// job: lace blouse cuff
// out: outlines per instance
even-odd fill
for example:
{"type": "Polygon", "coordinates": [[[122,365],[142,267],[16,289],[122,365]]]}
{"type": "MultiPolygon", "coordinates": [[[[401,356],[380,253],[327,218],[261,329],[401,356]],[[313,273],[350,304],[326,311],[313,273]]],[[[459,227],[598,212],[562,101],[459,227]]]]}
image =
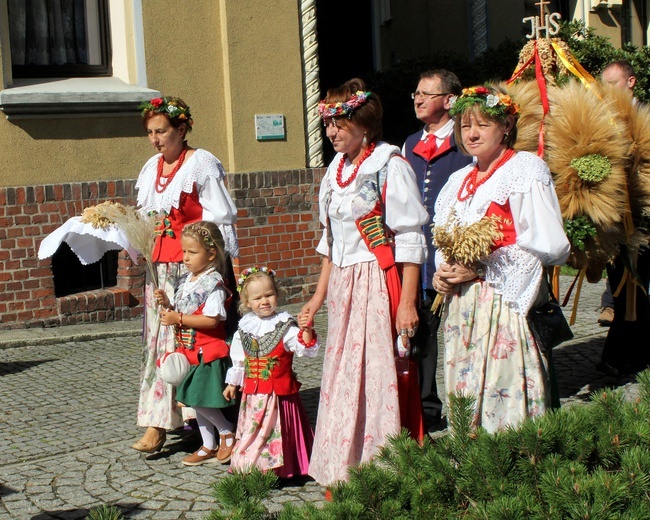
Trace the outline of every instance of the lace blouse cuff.
{"type": "Polygon", "coordinates": [[[421,231],[408,232],[402,233],[395,236],[395,261],[398,263],[410,263],[421,264],[425,262],[427,257],[427,252],[426,241],[424,235],[421,231]]]}
{"type": "Polygon", "coordinates": [[[232,366],[234,367],[229,368],[227,372],[225,380],[226,384],[229,384],[237,386],[242,386],[244,381],[244,366],[238,367],[232,366]]]}
{"type": "Polygon", "coordinates": [[[230,254],[231,257],[235,258],[239,257],[239,250],[238,241],[234,226],[230,224],[221,224],[218,226],[224,238],[225,248],[226,252],[230,254]]]}

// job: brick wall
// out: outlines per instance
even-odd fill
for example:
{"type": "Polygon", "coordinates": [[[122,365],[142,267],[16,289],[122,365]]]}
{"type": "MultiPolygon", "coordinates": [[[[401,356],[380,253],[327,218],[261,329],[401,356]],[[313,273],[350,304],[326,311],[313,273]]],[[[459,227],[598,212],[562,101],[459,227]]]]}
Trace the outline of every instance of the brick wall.
{"type": "MultiPolygon", "coordinates": [[[[134,180],[95,182],[0,188],[0,330],[31,327],[47,327],[88,322],[117,321],[141,316],[144,281],[144,265],[135,265],[124,251],[119,254],[117,286],[56,298],[50,259],[38,260],[37,251],[42,239],[72,216],[81,214],[84,208],[109,200],[130,204],[135,203],[134,180]]],[[[314,250],[320,236],[317,216],[318,190],[324,169],[277,172],[258,172],[227,175],[229,187],[239,211],[238,233],[241,253],[234,271],[255,264],[267,264],[275,269],[287,293],[288,302],[301,302],[313,291],[318,277],[320,261],[314,250]]]]}

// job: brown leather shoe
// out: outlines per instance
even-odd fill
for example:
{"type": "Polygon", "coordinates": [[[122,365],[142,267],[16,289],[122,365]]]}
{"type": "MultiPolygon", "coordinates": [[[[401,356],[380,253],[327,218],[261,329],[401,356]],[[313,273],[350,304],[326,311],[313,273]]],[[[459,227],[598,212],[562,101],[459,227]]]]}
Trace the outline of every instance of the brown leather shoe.
{"type": "Polygon", "coordinates": [[[614,319],[615,314],[614,313],[614,309],[610,307],[604,307],[597,321],[601,326],[605,326],[607,327],[611,326],[614,319]]]}
{"type": "Polygon", "coordinates": [[[222,464],[226,464],[230,462],[232,453],[235,443],[235,438],[233,433],[222,435],[220,433],[220,442],[217,454],[217,460],[222,464]],[[232,439],[232,443],[229,447],[226,442],[227,439],[232,439]]]}
{"type": "Polygon", "coordinates": [[[202,465],[208,463],[214,463],[218,462],[217,457],[216,459],[217,449],[211,450],[203,446],[201,448],[192,454],[182,459],[182,463],[187,466],[197,466],[202,465]],[[202,451],[205,452],[205,455],[201,455],[198,453],[202,451]]]}

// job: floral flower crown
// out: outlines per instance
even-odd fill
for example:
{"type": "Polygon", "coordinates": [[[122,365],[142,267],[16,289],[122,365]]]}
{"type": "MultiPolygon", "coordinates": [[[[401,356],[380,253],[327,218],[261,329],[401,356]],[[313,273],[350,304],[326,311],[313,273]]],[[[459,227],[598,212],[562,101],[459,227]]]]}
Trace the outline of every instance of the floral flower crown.
{"type": "Polygon", "coordinates": [[[346,115],[351,119],[354,110],[367,102],[368,97],[372,95],[372,92],[359,90],[346,101],[340,101],[332,103],[326,103],[323,99],[318,105],[318,112],[321,118],[326,119],[346,115]]]}
{"type": "Polygon", "coordinates": [[[449,112],[451,116],[456,116],[465,112],[468,107],[477,104],[483,105],[480,110],[489,116],[504,120],[509,114],[518,117],[520,112],[520,108],[509,95],[498,92],[492,94],[489,89],[483,86],[477,86],[463,89],[461,97],[452,97],[450,101],[451,108],[449,112]]]}
{"type": "Polygon", "coordinates": [[[170,118],[175,118],[185,122],[191,127],[194,123],[190,111],[189,107],[183,107],[179,105],[176,99],[167,97],[161,98],[154,98],[149,101],[142,102],[138,107],[143,116],[149,112],[153,112],[166,115],[170,118]]]}
{"type": "Polygon", "coordinates": [[[183,230],[184,235],[186,232],[195,234],[199,237],[202,238],[205,243],[210,249],[215,249],[217,252],[220,249],[215,242],[209,230],[203,227],[202,227],[200,223],[193,223],[185,226],[183,230]]]}
{"type": "Polygon", "coordinates": [[[275,271],[270,268],[266,266],[255,266],[248,268],[244,269],[240,274],[237,283],[237,291],[240,293],[246,280],[250,275],[261,272],[265,273],[274,278],[276,275],[275,271]]]}

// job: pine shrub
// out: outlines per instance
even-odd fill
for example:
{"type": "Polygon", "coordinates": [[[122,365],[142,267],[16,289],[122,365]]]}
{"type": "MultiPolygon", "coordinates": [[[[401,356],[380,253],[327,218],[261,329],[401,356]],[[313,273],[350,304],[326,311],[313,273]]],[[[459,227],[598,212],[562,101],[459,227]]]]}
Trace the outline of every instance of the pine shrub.
{"type": "Polygon", "coordinates": [[[280,513],[269,514],[263,503],[277,484],[276,476],[255,471],[247,475],[235,474],[215,485],[215,495],[226,513],[213,513],[210,519],[309,520],[354,519],[363,520],[451,520],[580,519],[597,520],[650,518],[650,370],[638,375],[639,396],[629,401],[621,390],[605,389],[592,394],[590,403],[563,408],[495,434],[471,427],[472,403],[467,397],[451,396],[449,419],[451,427],[448,434],[419,446],[403,431],[382,448],[374,461],[349,470],[349,481],[331,486],[332,500],[319,508],[309,504],[298,506],[288,503],[280,513]]]}

